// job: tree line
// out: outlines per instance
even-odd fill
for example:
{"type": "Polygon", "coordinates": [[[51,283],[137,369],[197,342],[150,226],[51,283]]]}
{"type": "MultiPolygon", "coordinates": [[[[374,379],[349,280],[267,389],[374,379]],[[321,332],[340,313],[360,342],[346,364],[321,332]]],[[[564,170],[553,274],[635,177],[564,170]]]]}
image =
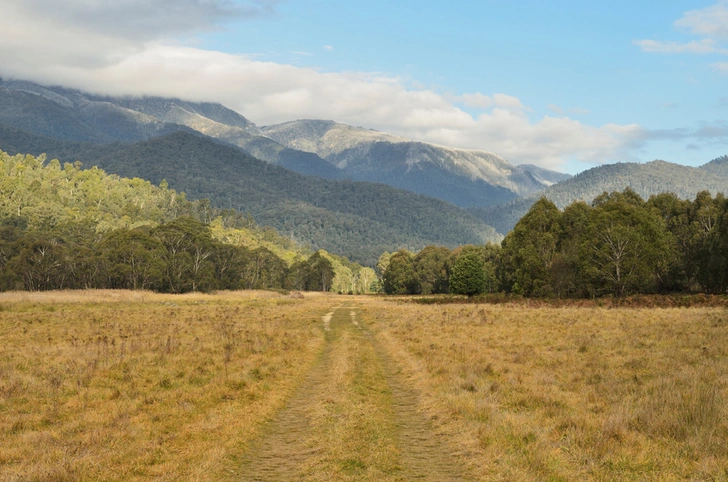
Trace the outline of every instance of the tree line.
{"type": "Polygon", "coordinates": [[[99,236],[90,222],[66,223],[49,230],[27,230],[22,218],[5,218],[0,226],[0,290],[24,290],[39,291],[57,289],[139,289],[173,293],[196,291],[206,292],[214,290],[265,289],[328,291],[335,289],[363,292],[370,288],[351,278],[337,279],[337,266],[343,264],[322,251],[298,260],[291,265],[272,251],[262,246],[253,249],[240,245],[227,244],[213,239],[211,227],[187,215],[151,228],[147,226],[131,229],[117,229],[99,236]]]}
{"type": "Polygon", "coordinates": [[[591,203],[574,202],[562,211],[546,198],[538,200],[499,245],[465,246],[452,251],[442,247],[429,246],[416,254],[403,250],[382,255],[378,265],[382,278],[382,288],[387,293],[400,294],[459,293],[469,295],[498,292],[514,293],[529,297],[584,298],[638,294],[688,292],[725,293],[728,288],[728,203],[721,193],[714,197],[707,191],[699,193],[694,200],[684,200],[669,192],[653,196],[646,201],[629,188],[621,192],[603,193],[591,203]]]}
{"type": "Polygon", "coordinates": [[[149,289],[168,292],[205,291],[216,289],[286,289],[367,292],[375,276],[373,270],[320,250],[316,253],[281,235],[273,228],[258,226],[252,216],[235,210],[215,208],[207,199],[191,201],[162,182],[157,186],[138,178],[129,179],[107,174],[101,169],[81,169],[80,163],[71,164],[27,155],[12,156],[0,151],[0,290],[35,290],[93,288],[149,289]]]}

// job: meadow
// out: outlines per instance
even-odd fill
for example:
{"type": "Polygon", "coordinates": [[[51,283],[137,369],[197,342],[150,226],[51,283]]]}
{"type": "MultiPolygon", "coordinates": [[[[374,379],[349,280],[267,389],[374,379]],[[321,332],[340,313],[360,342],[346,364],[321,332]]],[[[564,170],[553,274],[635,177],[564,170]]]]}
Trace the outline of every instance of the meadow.
{"type": "Polygon", "coordinates": [[[261,425],[283,404],[285,398],[319,352],[323,337],[319,324],[326,297],[309,298],[305,304],[274,293],[256,292],[169,296],[131,291],[89,291],[85,292],[6,293],[0,299],[0,480],[37,481],[92,480],[217,480],[223,478],[261,425]]]}
{"type": "Polygon", "coordinates": [[[728,480],[728,311],[724,308],[646,308],[529,307],[516,304],[494,305],[421,305],[378,301],[364,307],[383,345],[394,355],[420,393],[422,407],[436,422],[436,428],[461,449],[462,459],[481,480],[728,480]]]}
{"type": "Polygon", "coordinates": [[[0,303],[0,481],[145,480],[245,480],[246,475],[280,469],[259,466],[272,452],[288,457],[296,480],[411,480],[418,469],[424,480],[635,480],[728,480],[728,313],[724,307],[663,308],[531,307],[512,303],[421,305],[393,298],[340,296],[307,293],[302,297],[261,291],[178,295],[93,290],[39,293],[3,293],[0,303]],[[294,426],[296,451],[280,444],[294,426]]]}

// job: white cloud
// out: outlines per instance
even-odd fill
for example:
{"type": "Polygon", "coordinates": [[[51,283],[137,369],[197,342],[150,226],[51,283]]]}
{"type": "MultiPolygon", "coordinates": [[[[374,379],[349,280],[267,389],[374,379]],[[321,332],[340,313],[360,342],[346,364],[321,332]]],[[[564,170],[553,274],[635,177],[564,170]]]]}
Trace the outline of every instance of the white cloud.
{"type": "Polygon", "coordinates": [[[454,101],[467,107],[483,110],[489,109],[493,107],[497,107],[507,109],[520,110],[527,109],[518,98],[502,93],[497,93],[492,96],[485,95],[479,92],[476,93],[467,93],[453,98],[454,101]]]}
{"type": "Polygon", "coordinates": [[[68,86],[103,94],[122,95],[156,95],[200,101],[220,102],[262,125],[302,118],[322,118],[372,128],[415,139],[457,147],[482,149],[497,153],[515,163],[530,163],[553,168],[573,160],[595,163],[630,159],[630,153],[645,141],[645,130],[636,125],[593,127],[563,116],[531,119],[528,108],[517,98],[506,94],[466,94],[454,99],[423,87],[413,88],[411,82],[377,73],[355,72],[321,72],[314,69],[257,60],[254,56],[235,55],[186,46],[170,40],[170,35],[214,27],[217,20],[226,12],[238,15],[263,14],[274,2],[247,3],[248,7],[259,6],[257,11],[239,11],[230,2],[210,0],[181,0],[197,19],[176,18],[164,20],[163,8],[172,6],[177,0],[119,0],[115,3],[89,0],[75,0],[63,3],[72,13],[65,14],[52,0],[5,0],[0,6],[0,75],[68,86]],[[97,16],[102,23],[117,15],[125,19],[119,29],[89,28],[84,21],[75,20],[77,13],[82,18],[97,16]],[[456,104],[478,108],[481,112],[475,116],[459,108],[456,104]],[[162,22],[160,30],[148,28],[155,18],[162,22]],[[40,7],[49,8],[48,16],[41,13],[40,7]]]}
{"type": "Polygon", "coordinates": [[[716,41],[712,39],[705,39],[698,41],[693,41],[685,43],[673,42],[663,42],[652,40],[640,40],[632,42],[639,47],[642,51],[650,53],[682,53],[705,54],[713,53],[724,54],[728,54],[728,50],[718,47],[716,41]]]}
{"type": "Polygon", "coordinates": [[[516,97],[500,93],[497,93],[493,95],[494,106],[506,109],[519,110],[523,110],[527,108],[521,103],[520,99],[516,98],[516,97]]]}
{"type": "Polygon", "coordinates": [[[12,13],[44,23],[58,23],[68,30],[97,33],[105,37],[113,36],[123,38],[136,42],[173,35],[188,34],[193,31],[215,29],[219,23],[231,18],[256,16],[271,13],[277,0],[248,0],[240,2],[225,0],[66,0],[2,0],[2,10],[4,14],[12,13]]]}
{"type": "Polygon", "coordinates": [[[467,107],[481,109],[487,109],[491,108],[494,104],[493,98],[489,96],[483,94],[479,93],[472,93],[464,94],[454,99],[456,101],[467,107]]]}
{"type": "Polygon", "coordinates": [[[728,62],[718,62],[710,64],[710,67],[715,71],[722,74],[728,74],[728,62]]]}
{"type": "Polygon", "coordinates": [[[676,27],[688,30],[694,34],[708,37],[728,40],[728,1],[722,0],[716,4],[702,9],[685,12],[682,18],[678,19],[675,23],[676,27]]]}
{"type": "Polygon", "coordinates": [[[328,51],[333,51],[334,49],[334,47],[330,45],[324,45],[323,48],[328,51]]]}
{"type": "Polygon", "coordinates": [[[548,103],[547,108],[556,114],[561,115],[564,113],[564,110],[558,106],[554,104],[549,104],[548,103]]]}
{"type": "MultiPolygon", "coordinates": [[[[632,43],[645,52],[671,54],[679,53],[728,55],[728,49],[722,46],[720,42],[728,40],[728,0],[719,0],[716,4],[702,9],[685,12],[682,17],[674,22],[675,27],[682,30],[686,30],[695,35],[703,37],[702,39],[688,42],[684,42],[648,40],[636,40],[632,43]]],[[[715,69],[721,72],[721,63],[710,65],[715,69]]]]}
{"type": "Polygon", "coordinates": [[[575,108],[571,108],[570,107],[569,112],[575,115],[585,115],[589,114],[590,111],[587,109],[576,107],[575,108]]]}

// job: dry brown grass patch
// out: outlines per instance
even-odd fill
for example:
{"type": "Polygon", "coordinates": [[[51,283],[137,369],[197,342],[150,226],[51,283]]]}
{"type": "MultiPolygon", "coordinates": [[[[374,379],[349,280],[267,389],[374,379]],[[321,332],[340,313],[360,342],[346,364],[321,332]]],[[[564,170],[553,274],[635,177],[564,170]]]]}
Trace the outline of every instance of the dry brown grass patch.
{"type": "Polygon", "coordinates": [[[0,480],[145,480],[151,478],[194,480],[218,480],[225,477],[227,469],[235,466],[247,442],[283,403],[317,355],[324,339],[319,317],[328,307],[327,299],[291,300],[277,294],[253,292],[174,296],[132,292],[94,291],[90,292],[11,293],[0,296],[0,354],[0,480]]]}
{"type": "Polygon", "coordinates": [[[471,455],[466,459],[485,480],[653,480],[698,479],[725,480],[728,476],[728,319],[724,308],[614,309],[571,307],[554,308],[511,305],[417,305],[376,300],[366,305],[369,317],[376,319],[379,338],[405,367],[424,396],[424,407],[440,422],[440,429],[471,455]]]}

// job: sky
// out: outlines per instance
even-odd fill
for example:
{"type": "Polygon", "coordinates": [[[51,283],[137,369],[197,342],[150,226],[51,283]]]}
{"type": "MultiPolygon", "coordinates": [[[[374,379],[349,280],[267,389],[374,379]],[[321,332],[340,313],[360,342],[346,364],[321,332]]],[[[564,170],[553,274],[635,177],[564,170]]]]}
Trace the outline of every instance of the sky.
{"type": "Polygon", "coordinates": [[[462,1],[370,0],[366,2],[314,0],[2,0],[0,12],[0,76],[117,95],[159,95],[197,101],[220,102],[261,126],[299,119],[328,119],[449,146],[490,151],[516,164],[527,163],[574,174],[603,163],[663,160],[697,166],[728,153],[728,0],[647,2],[642,0],[599,2],[560,0],[462,1]]]}

